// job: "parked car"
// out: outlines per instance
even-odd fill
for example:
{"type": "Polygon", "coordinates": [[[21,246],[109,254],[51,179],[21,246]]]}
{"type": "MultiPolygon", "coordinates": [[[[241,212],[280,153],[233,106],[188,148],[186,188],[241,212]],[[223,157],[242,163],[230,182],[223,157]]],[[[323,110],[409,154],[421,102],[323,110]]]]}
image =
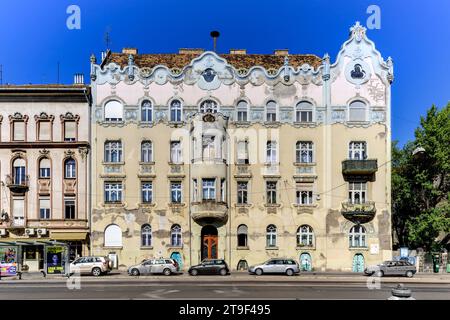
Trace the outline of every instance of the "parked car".
{"type": "Polygon", "coordinates": [[[112,270],[112,261],[108,257],[100,256],[90,256],[86,257],[80,257],[71,262],[69,267],[71,275],[77,272],[81,274],[91,274],[94,276],[99,276],[107,273],[112,270]]]}
{"type": "Polygon", "coordinates": [[[413,277],[413,276],[417,271],[415,265],[411,264],[410,262],[405,260],[399,261],[385,261],[379,265],[369,266],[363,271],[367,275],[371,275],[375,274],[377,276],[381,277],[385,275],[401,275],[409,277],[413,277]]]}
{"type": "Polygon", "coordinates": [[[179,272],[179,266],[177,262],[173,259],[160,258],[158,259],[151,259],[143,261],[139,264],[128,267],[128,274],[135,276],[149,274],[163,274],[167,276],[179,272]]]}
{"type": "Polygon", "coordinates": [[[189,274],[193,276],[200,275],[200,274],[207,275],[220,275],[224,276],[229,274],[230,273],[229,268],[226,262],[222,259],[205,259],[199,265],[191,266],[188,271],[189,274]]]}
{"type": "Polygon", "coordinates": [[[294,259],[282,258],[273,258],[261,264],[249,267],[248,272],[251,274],[261,275],[264,274],[285,274],[289,276],[300,273],[300,269],[298,263],[294,259]]]}

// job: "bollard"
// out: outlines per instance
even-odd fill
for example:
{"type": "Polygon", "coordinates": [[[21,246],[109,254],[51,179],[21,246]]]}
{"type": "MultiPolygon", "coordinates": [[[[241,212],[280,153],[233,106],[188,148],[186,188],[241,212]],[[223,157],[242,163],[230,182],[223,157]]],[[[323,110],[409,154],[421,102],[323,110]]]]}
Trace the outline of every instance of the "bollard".
{"type": "Polygon", "coordinates": [[[397,287],[396,287],[391,290],[392,294],[392,296],[387,299],[389,300],[415,300],[412,296],[412,291],[404,286],[403,284],[398,284],[397,287]]]}

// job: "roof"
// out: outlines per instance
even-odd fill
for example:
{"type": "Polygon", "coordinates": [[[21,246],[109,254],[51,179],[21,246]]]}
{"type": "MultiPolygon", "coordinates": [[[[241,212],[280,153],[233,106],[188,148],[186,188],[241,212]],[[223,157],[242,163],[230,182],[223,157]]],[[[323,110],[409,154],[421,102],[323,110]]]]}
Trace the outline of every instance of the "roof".
{"type": "MultiPolygon", "coordinates": [[[[285,55],[265,54],[217,54],[222,58],[226,59],[228,63],[237,69],[245,68],[248,69],[254,66],[261,66],[267,69],[278,69],[284,65],[285,55]]],[[[191,61],[200,55],[197,53],[181,53],[176,54],[138,54],[134,55],[134,63],[139,67],[147,67],[152,68],[158,65],[166,65],[169,69],[174,68],[181,69],[190,64],[191,61]]],[[[315,55],[309,54],[289,54],[289,65],[296,68],[306,63],[312,66],[316,69],[321,65],[322,59],[315,55]]],[[[128,54],[124,53],[111,53],[106,56],[102,64],[103,65],[113,62],[121,66],[122,68],[128,65],[128,54]]]]}
{"type": "Polygon", "coordinates": [[[9,89],[72,89],[87,88],[88,86],[84,84],[8,84],[4,85],[0,85],[0,90],[9,89]]]}
{"type": "Polygon", "coordinates": [[[90,87],[84,84],[26,84],[18,85],[15,84],[11,85],[0,85],[0,102],[90,102],[90,87]]]}

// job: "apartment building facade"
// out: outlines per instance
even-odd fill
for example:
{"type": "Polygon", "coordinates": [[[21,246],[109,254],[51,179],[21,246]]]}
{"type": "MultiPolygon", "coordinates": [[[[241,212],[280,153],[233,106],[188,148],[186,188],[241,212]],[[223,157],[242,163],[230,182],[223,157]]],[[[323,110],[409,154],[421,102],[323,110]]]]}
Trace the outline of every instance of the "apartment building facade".
{"type": "Polygon", "coordinates": [[[0,177],[1,181],[0,206],[1,213],[0,228],[0,240],[1,260],[3,275],[20,271],[44,271],[48,273],[64,273],[63,259],[73,260],[77,255],[89,254],[89,184],[90,178],[89,163],[89,114],[90,94],[88,86],[80,85],[5,85],[0,87],[0,177]]]}
{"type": "Polygon", "coordinates": [[[108,52],[99,63],[91,56],[92,123],[92,213],[91,251],[96,255],[112,255],[118,258],[118,266],[127,266],[151,257],[171,257],[179,261],[184,269],[206,258],[225,258],[233,270],[242,269],[273,257],[294,257],[305,270],[323,270],[361,271],[367,265],[391,258],[390,161],[391,134],[390,119],[393,63],[391,58],[384,60],[366,34],[366,29],[357,22],[350,30],[350,37],[343,45],[333,64],[327,54],[323,58],[313,55],[292,54],[285,50],[277,50],[272,54],[249,54],[244,50],[232,50],[227,55],[196,49],[182,49],[176,54],[139,54],[137,49],[128,48],[119,53],[108,52]]]}

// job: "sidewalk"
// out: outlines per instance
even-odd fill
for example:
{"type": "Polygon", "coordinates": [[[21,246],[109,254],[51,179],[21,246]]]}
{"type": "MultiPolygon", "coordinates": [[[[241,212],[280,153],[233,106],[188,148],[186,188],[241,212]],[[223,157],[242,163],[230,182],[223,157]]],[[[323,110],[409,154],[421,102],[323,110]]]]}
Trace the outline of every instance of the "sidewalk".
{"type": "MultiPolygon", "coordinates": [[[[200,279],[206,282],[237,282],[318,282],[365,283],[374,279],[381,279],[374,276],[366,276],[362,274],[357,274],[349,272],[303,272],[297,276],[288,277],[283,275],[265,275],[261,276],[251,275],[244,271],[234,271],[228,276],[200,276],[194,277],[189,275],[186,271],[180,274],[170,276],[158,275],[139,276],[137,277],[130,276],[124,271],[115,271],[104,276],[96,277],[88,275],[83,275],[80,281],[93,282],[122,282],[126,281],[137,282],[193,282],[198,283],[200,279]]],[[[409,283],[429,283],[450,284],[450,273],[418,273],[412,278],[389,276],[382,277],[381,281],[385,283],[396,283],[400,282],[409,283]]],[[[54,283],[64,282],[68,280],[67,276],[59,275],[48,275],[45,277],[40,273],[23,273],[21,281],[18,277],[2,277],[0,283],[35,283],[39,282],[54,283]]]]}

